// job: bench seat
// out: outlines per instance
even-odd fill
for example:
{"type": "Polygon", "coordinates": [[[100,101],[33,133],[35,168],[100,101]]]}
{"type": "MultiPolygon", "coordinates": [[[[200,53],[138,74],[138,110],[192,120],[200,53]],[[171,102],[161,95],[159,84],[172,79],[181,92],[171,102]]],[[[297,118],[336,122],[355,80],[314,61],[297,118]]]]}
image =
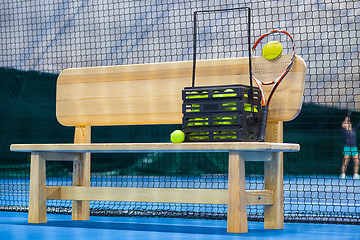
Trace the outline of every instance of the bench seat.
{"type": "Polygon", "coordinates": [[[101,143],[79,144],[11,144],[11,151],[26,152],[69,152],[83,153],[87,152],[94,153],[125,153],[148,152],[228,152],[232,151],[249,152],[295,152],[300,150],[299,144],[282,143],[252,142],[211,142],[207,143],[183,143],[179,144],[167,143],[101,143]]]}

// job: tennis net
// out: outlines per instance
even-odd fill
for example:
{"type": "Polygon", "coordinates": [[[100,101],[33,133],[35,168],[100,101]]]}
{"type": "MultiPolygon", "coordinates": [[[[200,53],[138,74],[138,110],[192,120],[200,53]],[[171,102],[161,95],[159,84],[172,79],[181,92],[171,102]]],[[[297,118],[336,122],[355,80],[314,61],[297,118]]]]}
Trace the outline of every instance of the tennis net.
{"type": "MultiPolygon", "coordinates": [[[[354,109],[352,120],[355,126],[360,120],[359,76],[360,3],[356,1],[335,0],[331,1],[290,0],[270,1],[265,0],[243,1],[192,1],[188,0],[170,1],[110,1],[103,2],[73,1],[66,3],[33,3],[23,0],[13,1],[5,0],[0,3],[1,48],[0,53],[0,149],[0,210],[27,211],[29,180],[29,158],[26,154],[9,152],[9,145],[13,143],[57,143],[70,142],[73,137],[73,128],[62,127],[55,119],[55,88],[57,75],[65,68],[162,62],[192,60],[193,42],[193,11],[235,8],[247,6],[252,8],[251,39],[253,43],[261,35],[273,29],[281,28],[292,34],[296,43],[296,51],[306,62],[308,69],[306,78],[303,109],[294,121],[284,123],[284,142],[301,143],[301,152],[284,154],[284,212],[286,221],[332,222],[341,223],[360,223],[360,180],[352,179],[354,164],[350,161],[347,179],[339,179],[342,162],[344,138],[340,128],[348,109],[354,109]]],[[[92,186],[166,187],[185,188],[227,188],[227,155],[218,153],[153,153],[149,154],[126,154],[92,155],[92,186]]],[[[228,58],[247,56],[246,12],[238,11],[230,13],[219,13],[199,16],[199,59],[228,58]]],[[[198,218],[225,219],[227,208],[223,205],[109,202],[95,202],[91,202],[91,213],[96,215],[185,217],[198,218]]],[[[175,125],[137,126],[97,127],[93,129],[94,142],[169,142],[169,133],[181,126],[175,125]]],[[[50,162],[47,167],[48,185],[71,185],[71,164],[60,162],[50,162]]],[[[259,162],[246,164],[247,189],[259,189],[263,187],[263,164],[259,162]]],[[[50,200],[47,205],[50,212],[67,213],[71,212],[71,201],[50,200]]],[[[253,220],[263,220],[263,206],[248,206],[248,217],[253,220]]]]}

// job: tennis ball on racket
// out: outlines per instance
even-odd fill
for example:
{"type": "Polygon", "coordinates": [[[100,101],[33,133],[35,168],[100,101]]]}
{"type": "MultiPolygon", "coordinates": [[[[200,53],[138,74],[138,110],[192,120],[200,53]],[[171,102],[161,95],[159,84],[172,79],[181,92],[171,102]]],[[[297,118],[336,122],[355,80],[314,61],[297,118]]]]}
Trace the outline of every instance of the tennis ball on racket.
{"type": "Polygon", "coordinates": [[[265,59],[269,60],[273,60],[277,58],[281,55],[283,48],[282,44],[278,41],[271,41],[266,44],[265,45],[262,50],[262,54],[265,59]]]}
{"type": "Polygon", "coordinates": [[[179,130],[176,130],[172,132],[170,137],[172,142],[175,143],[180,143],[184,141],[185,137],[185,135],[183,131],[179,130]]]}

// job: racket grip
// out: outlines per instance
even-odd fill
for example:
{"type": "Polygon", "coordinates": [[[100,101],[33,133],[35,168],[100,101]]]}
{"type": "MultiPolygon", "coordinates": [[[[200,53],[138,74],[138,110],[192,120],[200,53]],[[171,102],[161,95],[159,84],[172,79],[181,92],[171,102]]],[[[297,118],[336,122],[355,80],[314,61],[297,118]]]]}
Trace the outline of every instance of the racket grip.
{"type": "Polygon", "coordinates": [[[257,141],[260,142],[264,142],[265,140],[265,136],[267,120],[268,112],[268,106],[264,105],[266,106],[262,106],[261,116],[260,121],[259,128],[258,137],[257,141]]]}

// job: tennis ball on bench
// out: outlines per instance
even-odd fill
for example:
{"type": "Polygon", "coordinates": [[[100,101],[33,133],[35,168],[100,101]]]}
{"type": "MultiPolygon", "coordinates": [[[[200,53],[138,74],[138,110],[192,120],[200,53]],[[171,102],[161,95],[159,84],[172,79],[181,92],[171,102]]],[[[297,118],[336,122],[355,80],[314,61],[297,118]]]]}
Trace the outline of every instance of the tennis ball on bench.
{"type": "Polygon", "coordinates": [[[170,138],[173,143],[180,143],[184,141],[185,137],[185,135],[183,131],[179,130],[176,130],[172,132],[170,138]]]}
{"type": "Polygon", "coordinates": [[[277,58],[281,55],[283,48],[282,44],[278,41],[271,41],[266,44],[265,45],[262,50],[262,54],[265,59],[269,60],[273,60],[277,58]]]}

